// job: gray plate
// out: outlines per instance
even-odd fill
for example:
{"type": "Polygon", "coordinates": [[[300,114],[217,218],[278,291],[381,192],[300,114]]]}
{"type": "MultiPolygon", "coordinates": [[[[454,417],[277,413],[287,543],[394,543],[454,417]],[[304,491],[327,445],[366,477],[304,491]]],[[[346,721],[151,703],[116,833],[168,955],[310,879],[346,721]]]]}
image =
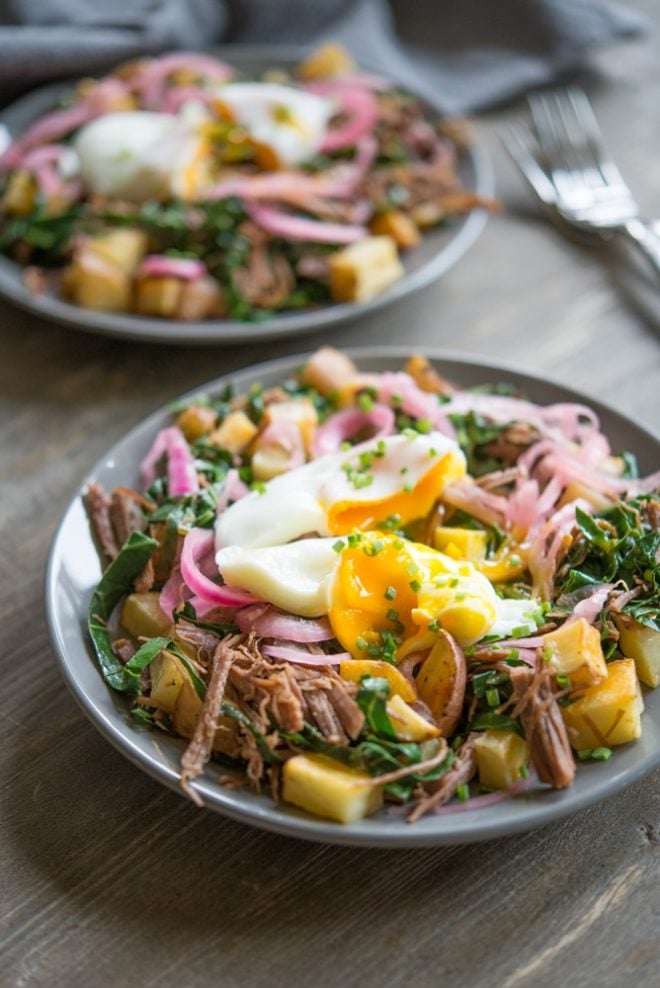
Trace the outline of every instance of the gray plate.
{"type": "MultiPolygon", "coordinates": [[[[464,843],[485,840],[538,827],[620,791],[660,764],[660,691],[647,691],[642,739],[617,749],[608,763],[580,765],[574,787],[564,791],[544,791],[504,802],[484,810],[469,810],[456,815],[427,817],[412,826],[385,811],[348,827],[317,819],[284,805],[276,806],[269,796],[225,789],[217,782],[218,768],[210,767],[194,785],[208,807],[229,817],[286,835],[330,843],[398,847],[464,843]]],[[[69,506],[54,539],[46,578],[46,605],[51,635],[64,678],[84,711],[101,733],[136,765],[175,790],[183,742],[141,728],[130,718],[126,699],[106,687],[96,667],[86,636],[85,619],[88,602],[101,573],[79,493],[69,506]]],[[[466,386],[501,380],[512,381],[539,402],[585,401],[598,411],[614,449],[630,449],[638,455],[642,471],[649,472],[659,466],[660,442],[647,431],[612,410],[560,386],[491,361],[479,362],[448,351],[430,352],[442,374],[466,386]]],[[[164,407],[132,430],[91,470],[88,478],[108,486],[137,484],[137,465],[152,442],[154,434],[169,421],[171,413],[164,407]]],[[[256,380],[270,387],[293,373],[306,357],[297,355],[253,367],[217,380],[186,395],[187,399],[202,392],[213,394],[230,382],[241,392],[256,380]]],[[[349,351],[362,369],[377,371],[399,369],[409,352],[404,348],[364,349],[349,351]]]]}
{"type": "MultiPolygon", "coordinates": [[[[23,282],[23,268],[4,256],[0,256],[0,293],[16,304],[44,318],[70,325],[87,332],[151,342],[213,344],[245,343],[268,338],[290,336],[319,330],[377,310],[430,284],[448,271],[479,237],[488,216],[483,210],[475,210],[446,227],[429,232],[418,247],[403,256],[405,276],[390,289],[367,303],[332,305],[316,311],[279,315],[260,323],[241,322],[237,320],[184,322],[126,314],[110,313],[81,309],[51,294],[36,294],[29,291],[23,282]]],[[[247,74],[255,74],[275,65],[294,66],[305,53],[300,49],[232,46],[217,49],[217,54],[247,74]]],[[[0,125],[4,124],[12,134],[20,134],[33,119],[50,109],[61,95],[72,86],[60,83],[39,89],[23,97],[0,113],[0,125]]],[[[486,196],[493,195],[494,185],[490,162],[484,150],[475,146],[463,157],[459,172],[464,186],[486,196]]]]}

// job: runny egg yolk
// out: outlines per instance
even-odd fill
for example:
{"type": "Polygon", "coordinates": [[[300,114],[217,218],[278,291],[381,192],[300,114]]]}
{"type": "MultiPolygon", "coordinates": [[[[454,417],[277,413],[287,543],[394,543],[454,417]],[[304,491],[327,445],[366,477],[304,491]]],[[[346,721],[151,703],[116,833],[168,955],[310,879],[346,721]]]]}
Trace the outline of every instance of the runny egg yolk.
{"type": "MultiPolygon", "coordinates": [[[[438,498],[439,492],[447,485],[461,478],[465,472],[464,461],[452,451],[448,451],[412,486],[407,486],[405,475],[401,477],[401,488],[391,495],[378,500],[343,500],[326,506],[328,529],[331,534],[340,534],[357,530],[366,531],[391,518],[396,517],[398,526],[405,526],[410,522],[427,516],[438,498]]],[[[368,469],[356,475],[368,480],[370,476],[368,469]]],[[[378,470],[378,461],[374,460],[373,469],[378,470]]]]}
{"type": "Polygon", "coordinates": [[[409,542],[387,533],[368,532],[351,536],[340,549],[328,614],[333,631],[343,647],[356,658],[372,657],[400,660],[417,649],[429,648],[439,626],[451,633],[461,646],[471,645],[488,633],[497,616],[498,599],[490,583],[469,562],[458,562],[426,546],[409,542]]]}

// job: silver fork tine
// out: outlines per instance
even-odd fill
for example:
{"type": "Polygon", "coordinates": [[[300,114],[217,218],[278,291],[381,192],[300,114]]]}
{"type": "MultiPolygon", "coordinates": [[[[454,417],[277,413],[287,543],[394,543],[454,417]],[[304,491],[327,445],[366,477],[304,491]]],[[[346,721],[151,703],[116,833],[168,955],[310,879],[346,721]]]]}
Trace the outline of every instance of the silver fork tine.
{"type": "Polygon", "coordinates": [[[569,168],[576,186],[586,186],[592,189],[602,188],[604,181],[598,169],[598,163],[567,93],[559,91],[553,94],[556,114],[559,119],[563,139],[562,144],[564,160],[569,168]]]}
{"type": "Polygon", "coordinates": [[[529,98],[529,104],[534,126],[542,156],[548,167],[553,181],[559,194],[569,194],[575,190],[576,183],[570,168],[567,168],[561,137],[548,97],[543,94],[535,94],[529,98]]]}
{"type": "Polygon", "coordinates": [[[626,187],[624,179],[606,150],[603,141],[601,132],[590,103],[584,91],[576,87],[572,87],[566,92],[578,124],[582,132],[583,138],[591,150],[597,167],[605,183],[626,187]]]}
{"type": "Polygon", "coordinates": [[[501,137],[511,157],[541,200],[547,205],[554,205],[556,198],[556,189],[536,159],[537,150],[533,144],[533,137],[526,127],[510,124],[502,130],[501,137]]]}

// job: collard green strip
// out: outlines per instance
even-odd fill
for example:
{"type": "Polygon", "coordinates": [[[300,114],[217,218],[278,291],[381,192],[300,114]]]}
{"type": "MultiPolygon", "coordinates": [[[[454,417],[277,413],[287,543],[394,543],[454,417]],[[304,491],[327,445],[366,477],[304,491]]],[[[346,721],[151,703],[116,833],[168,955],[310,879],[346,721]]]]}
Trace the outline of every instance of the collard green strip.
{"type": "Polygon", "coordinates": [[[124,692],[134,692],[132,681],[127,684],[125,673],[125,667],[113,652],[111,639],[107,624],[115,608],[123,596],[132,591],[134,582],[147,564],[158,544],[157,541],[139,532],[132,532],[117,556],[105,571],[91,598],[88,614],[88,628],[94,647],[96,656],[104,679],[112,688],[124,692]]]}

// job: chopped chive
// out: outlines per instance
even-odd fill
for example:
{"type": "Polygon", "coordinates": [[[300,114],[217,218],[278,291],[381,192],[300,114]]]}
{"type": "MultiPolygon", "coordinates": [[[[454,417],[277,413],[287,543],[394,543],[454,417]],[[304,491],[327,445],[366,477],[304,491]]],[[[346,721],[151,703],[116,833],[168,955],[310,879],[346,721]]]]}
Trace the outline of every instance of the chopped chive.
{"type": "Polygon", "coordinates": [[[577,751],[577,756],[579,761],[587,761],[591,759],[592,755],[592,749],[582,749],[577,751]]]}
{"type": "Polygon", "coordinates": [[[356,644],[359,650],[363,650],[367,649],[368,644],[366,640],[361,636],[356,637],[356,644]]]}
{"type": "Polygon", "coordinates": [[[358,398],[358,407],[363,411],[368,412],[374,409],[374,402],[372,397],[367,393],[361,393],[358,398]]]}
{"type": "Polygon", "coordinates": [[[332,546],[333,550],[337,553],[341,552],[344,548],[345,547],[345,543],[341,540],[337,540],[332,546]]]}
{"type": "Polygon", "coordinates": [[[402,550],[404,546],[404,542],[400,539],[395,539],[393,543],[393,547],[398,551],[402,550]]]}
{"type": "Polygon", "coordinates": [[[454,598],[456,602],[461,602],[465,600],[467,595],[463,592],[459,592],[455,594],[454,598]]]}
{"type": "Polygon", "coordinates": [[[520,556],[516,555],[511,555],[509,558],[509,565],[517,567],[521,565],[521,560],[520,556]]]}
{"type": "Polygon", "coordinates": [[[264,482],[260,481],[253,481],[251,485],[251,490],[255,491],[262,495],[266,493],[266,486],[264,482]]]}
{"type": "Polygon", "coordinates": [[[376,539],[371,543],[373,550],[374,554],[379,554],[384,548],[384,544],[382,540],[376,539]]]}
{"type": "Polygon", "coordinates": [[[513,628],[511,633],[511,637],[516,638],[520,638],[524,637],[528,634],[530,629],[528,625],[521,625],[513,628]]]}
{"type": "Polygon", "coordinates": [[[434,619],[428,623],[428,630],[433,632],[438,631],[440,626],[437,619],[434,619]]]}
{"type": "Polygon", "coordinates": [[[406,571],[409,576],[415,576],[417,573],[419,568],[416,563],[410,561],[406,566],[406,571]]]}
{"type": "Polygon", "coordinates": [[[348,441],[343,441],[340,447],[341,451],[349,451],[352,447],[351,448],[351,443],[348,441]]]}
{"type": "Polygon", "coordinates": [[[455,577],[449,580],[449,586],[452,588],[458,587],[459,581],[457,577],[455,577]]]}
{"type": "Polygon", "coordinates": [[[519,767],[519,774],[520,778],[524,780],[528,779],[529,775],[529,771],[527,765],[524,764],[519,767]]]}
{"type": "Polygon", "coordinates": [[[419,434],[417,430],[413,428],[407,428],[402,429],[402,435],[409,439],[416,439],[419,434]]]}
{"type": "Polygon", "coordinates": [[[417,579],[410,581],[409,585],[412,590],[417,593],[421,590],[421,584],[417,579]]]}
{"type": "Polygon", "coordinates": [[[414,486],[412,482],[406,482],[402,488],[404,493],[410,493],[414,490],[414,486]]]}
{"type": "Polygon", "coordinates": [[[388,600],[394,600],[397,595],[397,591],[393,586],[389,585],[386,589],[384,593],[384,597],[388,600]]]}
{"type": "Polygon", "coordinates": [[[570,688],[571,683],[570,676],[566,674],[559,674],[555,677],[557,685],[561,689],[566,689],[570,688]]]}
{"type": "Polygon", "coordinates": [[[368,646],[367,651],[368,655],[373,658],[376,658],[382,655],[382,648],[376,644],[372,644],[368,646]]]}
{"type": "Polygon", "coordinates": [[[600,747],[595,749],[591,753],[591,759],[598,761],[606,761],[610,758],[612,754],[612,750],[607,747],[600,747]]]}
{"type": "Polygon", "coordinates": [[[397,621],[399,616],[399,612],[391,607],[387,613],[387,619],[391,621],[397,621]]]}
{"type": "Polygon", "coordinates": [[[468,783],[462,783],[457,787],[456,794],[458,799],[463,802],[468,801],[470,797],[470,792],[468,783]]]}
{"type": "Polygon", "coordinates": [[[427,419],[422,418],[417,420],[416,427],[419,433],[427,434],[431,431],[432,427],[432,423],[427,419]]]}
{"type": "Polygon", "coordinates": [[[485,698],[487,703],[489,707],[495,707],[499,706],[500,702],[500,698],[499,691],[494,688],[488,688],[485,693],[485,698]]]}
{"type": "Polygon", "coordinates": [[[438,451],[433,447],[429,449],[428,454],[432,459],[438,455],[438,451]]]}
{"type": "Polygon", "coordinates": [[[400,473],[402,475],[404,475],[409,472],[409,468],[407,466],[403,466],[402,468],[401,466],[400,473]]]}

